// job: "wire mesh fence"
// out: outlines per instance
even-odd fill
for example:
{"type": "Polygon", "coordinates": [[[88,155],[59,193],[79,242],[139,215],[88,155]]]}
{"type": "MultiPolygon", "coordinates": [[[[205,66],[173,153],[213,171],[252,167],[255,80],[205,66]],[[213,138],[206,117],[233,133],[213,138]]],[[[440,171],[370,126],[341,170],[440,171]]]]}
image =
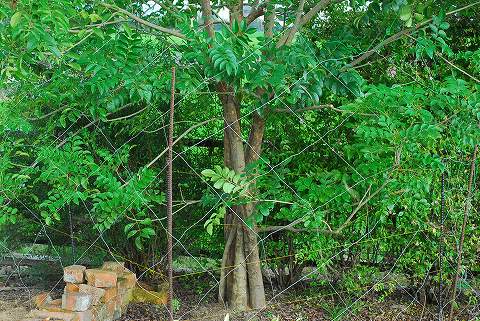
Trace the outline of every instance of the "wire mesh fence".
{"type": "MultiPolygon", "coordinates": [[[[388,311],[388,320],[405,320],[414,317],[420,320],[447,319],[450,308],[454,307],[460,317],[476,318],[479,312],[479,290],[475,280],[478,270],[469,270],[479,259],[471,254],[459,261],[464,235],[462,207],[468,179],[467,170],[472,163],[471,178],[475,173],[475,158],[470,155],[445,154],[445,170],[432,173],[431,199],[423,201],[428,215],[406,224],[402,215],[415,205],[404,200],[415,195],[411,190],[400,188],[392,193],[394,199],[381,214],[365,205],[393,181],[392,172],[403,170],[400,151],[395,151],[390,165],[369,172],[332,141],[332,135],[347,125],[360,112],[341,110],[322,133],[314,123],[320,120],[290,107],[284,96],[298,82],[300,77],[290,87],[243,113],[233,122],[219,109],[219,119],[200,119],[189,127],[177,127],[183,120],[167,122],[168,110],[158,102],[149,103],[140,110],[117,118],[95,119],[81,112],[87,123],[79,128],[74,122],[58,135],[47,148],[55,146],[54,150],[76,147],[75,137],[99,136],[112,155],[96,161],[96,170],[84,174],[84,181],[95,180],[105,164],[117,156],[116,170],[122,172],[114,189],[130,188],[131,197],[103,227],[92,201],[71,194],[64,203],[77,205],[68,208],[68,223],[51,224],[26,201],[0,190],[7,200],[23,208],[25,222],[35,223],[37,231],[27,231],[35,237],[27,248],[20,248],[14,231],[0,243],[5,262],[10,268],[5,274],[0,293],[24,293],[23,301],[31,300],[38,288],[26,282],[25,267],[41,263],[57,277],[44,284],[50,295],[63,288],[61,270],[71,264],[97,265],[104,261],[125,262],[130,270],[135,271],[139,280],[137,285],[155,297],[160,291],[150,291],[148,282],[163,286],[168,283],[169,300],[158,310],[138,316],[138,320],[164,319],[187,320],[262,320],[330,320],[360,320],[370,318],[363,309],[368,302],[402,302],[388,311]],[[278,199],[261,199],[261,193],[248,195],[242,200],[228,198],[227,193],[201,173],[213,160],[223,159],[223,140],[226,133],[241,141],[241,146],[255,154],[257,169],[243,179],[244,184],[249,185],[268,180],[276,182],[270,186],[289,195],[278,199]],[[269,159],[258,151],[244,133],[233,130],[237,123],[249,123],[264,107],[278,103],[289,115],[288,125],[309,133],[296,147],[272,144],[272,154],[279,153],[286,159],[269,159]],[[234,311],[217,292],[240,269],[247,269],[252,265],[260,265],[266,296],[264,307],[250,311],[234,311]],[[320,182],[327,186],[341,185],[340,189],[332,188],[326,196],[313,200],[304,192],[309,188],[292,179],[293,175],[309,179],[320,174],[307,169],[292,174],[288,172],[290,162],[325,155],[319,149],[347,169],[353,179],[347,184],[336,180],[320,182]],[[223,245],[228,242],[228,230],[244,229],[255,236],[254,246],[235,264],[222,263],[223,245]],[[160,142],[154,150],[161,153],[154,156],[149,146],[148,164],[144,169],[155,169],[149,174],[137,170],[121,157],[128,145],[141,142],[144,135],[152,135],[160,142]],[[149,109],[156,110],[134,134],[119,139],[105,128],[102,123],[121,121],[136,117],[149,109]],[[242,213],[241,207],[247,204],[261,205],[255,210],[263,215],[261,204],[268,204],[268,211],[279,213],[295,208],[302,209],[294,218],[271,220],[262,217],[256,223],[242,213]],[[172,202],[152,202],[146,195],[150,190],[165,191],[163,181],[168,165],[173,167],[174,190],[169,190],[172,202]],[[357,186],[363,190],[342,222],[335,221],[332,206],[354,193],[357,186]],[[144,244],[137,235],[153,230],[144,244]],[[36,255],[39,248],[48,248],[49,257],[36,255]],[[171,159],[164,166],[160,161],[169,151],[171,159]],[[178,140],[166,135],[169,124],[178,140]],[[452,285],[451,276],[459,270],[459,279],[452,285]],[[136,184],[144,174],[150,177],[144,184],[136,184]],[[308,224],[313,216],[321,217],[320,222],[308,224]],[[192,141],[187,145],[181,145],[181,139],[192,141]],[[223,220],[227,213],[232,217],[231,221],[223,220]],[[213,255],[214,259],[204,257],[204,252],[213,255]],[[172,214],[173,226],[166,216],[172,214]],[[256,250],[259,258],[253,259],[256,250]]],[[[186,104],[198,102],[199,97],[218,103],[227,92],[218,92],[209,84],[217,75],[206,77],[192,65],[176,65],[178,75],[192,69],[203,79],[194,90],[171,103],[177,110],[186,104]]],[[[316,61],[301,77],[321,68],[343,85],[355,98],[357,94],[326,63],[353,60],[350,54],[342,57],[316,61]]],[[[134,74],[140,75],[182,45],[188,46],[188,40],[180,44],[172,41],[134,74]]],[[[53,158],[40,161],[56,169],[68,182],[80,190],[85,181],[70,182],[68,169],[53,158]]],[[[478,216],[475,207],[467,209],[474,222],[467,227],[467,234],[478,225],[478,216]]],[[[367,109],[368,116],[380,122],[383,115],[372,107],[367,109]]],[[[477,241],[468,239],[465,246],[471,249],[477,241]]],[[[239,64],[253,56],[253,51],[246,54],[239,64]]],[[[128,309],[123,320],[132,320],[128,309]]],[[[119,87],[104,96],[114,95],[119,87]]],[[[36,90],[49,83],[43,81],[36,90]]],[[[31,168],[40,165],[36,159],[31,168]]],[[[372,44],[359,57],[371,50],[372,44]]],[[[172,98],[176,89],[172,84],[172,98]]]]}

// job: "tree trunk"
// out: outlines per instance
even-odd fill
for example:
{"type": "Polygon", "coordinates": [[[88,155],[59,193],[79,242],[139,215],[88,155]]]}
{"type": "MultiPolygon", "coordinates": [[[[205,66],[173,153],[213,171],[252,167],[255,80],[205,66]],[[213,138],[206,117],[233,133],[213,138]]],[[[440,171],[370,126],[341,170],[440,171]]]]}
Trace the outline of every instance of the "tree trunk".
{"type": "MultiPolygon", "coordinates": [[[[237,206],[228,211],[225,220],[225,236],[226,242],[222,260],[221,278],[219,288],[219,301],[228,303],[231,308],[243,310],[249,307],[256,309],[265,307],[265,295],[257,242],[257,236],[254,225],[251,229],[244,223],[253,212],[255,206],[251,203],[245,205],[237,206]]],[[[251,151],[247,153],[244,149],[240,121],[240,103],[234,95],[221,93],[220,97],[223,107],[223,113],[225,121],[224,142],[225,150],[224,154],[226,166],[238,173],[244,172],[246,162],[246,155],[250,155],[251,151]]],[[[231,92],[230,88],[224,84],[219,84],[218,92],[231,92]]],[[[261,134],[255,133],[249,135],[263,138],[263,120],[262,125],[255,127],[261,130],[261,134]]]]}

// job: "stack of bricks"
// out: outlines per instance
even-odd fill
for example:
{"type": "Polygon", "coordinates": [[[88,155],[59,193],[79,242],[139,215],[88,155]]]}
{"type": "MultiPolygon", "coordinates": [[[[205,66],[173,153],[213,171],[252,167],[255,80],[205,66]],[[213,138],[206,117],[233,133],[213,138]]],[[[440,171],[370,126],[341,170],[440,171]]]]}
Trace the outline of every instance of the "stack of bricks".
{"type": "Polygon", "coordinates": [[[132,298],[133,290],[136,284],[136,275],[124,267],[124,263],[114,262],[105,262],[101,268],[97,269],[87,269],[83,266],[79,265],[74,265],[64,268],[64,279],[66,285],[61,299],[54,300],[46,293],[38,295],[35,299],[35,304],[38,308],[30,312],[27,321],[53,320],[58,321],[111,321],[120,318],[132,298]]]}

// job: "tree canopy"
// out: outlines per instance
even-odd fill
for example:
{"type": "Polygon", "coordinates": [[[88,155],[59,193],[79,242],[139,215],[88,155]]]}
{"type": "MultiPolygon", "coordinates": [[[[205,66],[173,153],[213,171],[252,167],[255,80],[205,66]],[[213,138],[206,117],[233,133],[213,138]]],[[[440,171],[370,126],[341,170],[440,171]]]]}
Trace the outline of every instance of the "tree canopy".
{"type": "MultiPolygon", "coordinates": [[[[86,242],[98,242],[114,252],[130,258],[137,270],[152,265],[152,257],[165,255],[165,192],[164,176],[172,66],[176,67],[174,182],[176,253],[207,254],[222,260],[218,299],[235,307],[263,308],[266,304],[261,266],[290,266],[289,279],[279,278],[284,288],[300,280],[293,271],[313,262],[319,271],[330,271],[334,265],[351,266],[355,273],[369,273],[367,269],[394,267],[407,274],[418,286],[440,268],[436,264],[440,244],[445,244],[444,280],[451,280],[455,273],[460,229],[466,202],[469,163],[480,136],[480,54],[478,37],[480,2],[465,1],[365,0],[276,1],[150,1],[16,0],[0,5],[0,226],[9,240],[33,241],[40,230],[46,243],[68,241],[71,232],[86,242]],[[446,217],[440,217],[441,173],[447,174],[446,217]],[[55,239],[45,239],[50,232],[55,239]]],[[[468,218],[462,265],[478,273],[478,214],[468,218]]]]}

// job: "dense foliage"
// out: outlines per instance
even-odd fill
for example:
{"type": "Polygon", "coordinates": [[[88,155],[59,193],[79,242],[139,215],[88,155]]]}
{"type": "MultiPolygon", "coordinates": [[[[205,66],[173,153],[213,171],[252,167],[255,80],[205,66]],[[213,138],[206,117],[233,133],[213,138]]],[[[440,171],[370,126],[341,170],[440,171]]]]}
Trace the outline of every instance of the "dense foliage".
{"type": "MultiPolygon", "coordinates": [[[[480,137],[480,55],[478,35],[480,4],[466,1],[255,1],[245,9],[236,3],[191,3],[108,1],[24,0],[0,5],[0,230],[8,243],[25,242],[65,243],[73,230],[76,242],[88,244],[96,242],[113,254],[128,258],[135,269],[143,270],[165,254],[165,195],[164,172],[171,66],[177,67],[176,93],[174,181],[176,254],[203,255],[221,259],[228,250],[230,225],[239,225],[255,234],[262,266],[275,269],[278,285],[285,288],[299,280],[303,266],[315,265],[320,275],[331,270],[348,290],[359,290],[361,277],[395,269],[420,289],[438,283],[440,267],[446,284],[454,276],[467,191],[469,162],[480,137]],[[441,175],[446,172],[445,219],[440,215],[441,175]],[[438,267],[439,244],[444,246],[445,265],[438,267]],[[230,19],[217,19],[221,8],[230,8],[230,19]]],[[[463,251],[462,287],[468,288],[469,273],[478,275],[479,216],[474,205],[468,220],[463,251]]],[[[257,251],[246,246],[245,253],[257,251]]]]}

